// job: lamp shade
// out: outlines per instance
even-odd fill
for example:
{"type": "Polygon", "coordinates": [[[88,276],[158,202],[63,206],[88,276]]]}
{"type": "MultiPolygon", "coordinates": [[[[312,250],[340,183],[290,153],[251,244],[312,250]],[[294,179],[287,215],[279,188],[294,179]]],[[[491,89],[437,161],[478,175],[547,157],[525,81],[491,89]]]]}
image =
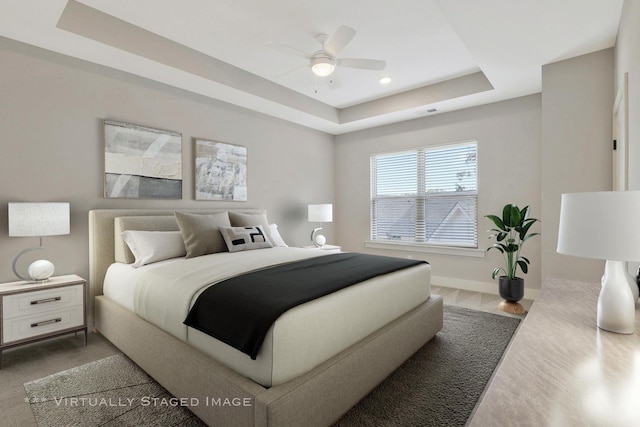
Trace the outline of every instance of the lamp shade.
{"type": "Polygon", "coordinates": [[[308,222],[332,222],[332,204],[309,204],[308,207],[308,222]]]}
{"type": "Polygon", "coordinates": [[[70,234],[70,214],[69,203],[61,202],[44,202],[40,203],[28,202],[12,202],[8,204],[8,216],[9,236],[22,237],[33,236],[38,237],[70,234]]]}
{"type": "Polygon", "coordinates": [[[571,193],[562,195],[557,249],[558,253],[596,259],[619,261],[640,261],[640,220],[638,216],[640,212],[640,191],[609,191],[605,192],[571,193]]]}

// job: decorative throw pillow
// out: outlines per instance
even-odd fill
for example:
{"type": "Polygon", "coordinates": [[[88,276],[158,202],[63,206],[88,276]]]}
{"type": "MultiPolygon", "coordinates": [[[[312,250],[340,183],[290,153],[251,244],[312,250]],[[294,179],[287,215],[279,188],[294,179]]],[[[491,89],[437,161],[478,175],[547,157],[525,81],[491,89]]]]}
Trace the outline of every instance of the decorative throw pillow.
{"type": "Polygon", "coordinates": [[[148,264],[168,259],[180,257],[184,257],[186,253],[184,242],[180,231],[148,231],[128,230],[121,233],[123,239],[135,257],[135,262],[131,265],[135,268],[148,264]]]}
{"type": "Polygon", "coordinates": [[[269,248],[273,247],[262,226],[256,226],[234,227],[221,227],[220,232],[223,237],[229,251],[229,252],[233,252],[256,249],[269,248]]]}
{"type": "Polygon", "coordinates": [[[274,247],[288,247],[288,246],[279,233],[277,224],[273,223],[275,224],[269,224],[268,232],[269,236],[270,239],[274,247]]]}
{"type": "Polygon", "coordinates": [[[266,213],[246,213],[231,211],[229,211],[229,217],[232,227],[240,227],[260,225],[266,233],[267,237],[272,241],[273,241],[270,231],[269,223],[267,217],[266,213]]]}
{"type": "Polygon", "coordinates": [[[227,251],[226,244],[219,231],[221,227],[231,227],[227,211],[223,212],[211,214],[195,214],[176,211],[174,214],[182,235],[186,252],[186,258],[191,258],[203,255],[227,251]]]}

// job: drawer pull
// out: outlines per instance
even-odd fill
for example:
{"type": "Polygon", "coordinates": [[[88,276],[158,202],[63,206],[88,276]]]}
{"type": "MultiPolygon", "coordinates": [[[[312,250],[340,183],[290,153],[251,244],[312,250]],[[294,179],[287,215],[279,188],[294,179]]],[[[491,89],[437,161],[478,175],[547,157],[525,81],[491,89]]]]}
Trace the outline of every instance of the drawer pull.
{"type": "Polygon", "coordinates": [[[53,319],[45,321],[35,323],[31,324],[32,329],[34,327],[42,326],[55,323],[61,322],[63,320],[60,318],[55,318],[57,319],[53,319]]]}
{"type": "Polygon", "coordinates": [[[47,303],[51,302],[60,301],[61,299],[61,297],[52,297],[54,298],[50,298],[39,300],[31,301],[30,304],[33,305],[47,303]]]}

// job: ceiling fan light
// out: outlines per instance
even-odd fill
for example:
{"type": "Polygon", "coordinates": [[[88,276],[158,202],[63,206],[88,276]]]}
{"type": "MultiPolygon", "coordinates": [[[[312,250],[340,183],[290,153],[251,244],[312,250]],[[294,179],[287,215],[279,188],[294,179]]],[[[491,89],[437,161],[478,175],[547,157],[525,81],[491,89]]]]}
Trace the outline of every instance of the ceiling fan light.
{"type": "Polygon", "coordinates": [[[331,58],[319,57],[321,58],[316,58],[312,60],[311,64],[311,68],[314,74],[321,77],[324,77],[332,74],[335,69],[335,63],[331,58]]]}

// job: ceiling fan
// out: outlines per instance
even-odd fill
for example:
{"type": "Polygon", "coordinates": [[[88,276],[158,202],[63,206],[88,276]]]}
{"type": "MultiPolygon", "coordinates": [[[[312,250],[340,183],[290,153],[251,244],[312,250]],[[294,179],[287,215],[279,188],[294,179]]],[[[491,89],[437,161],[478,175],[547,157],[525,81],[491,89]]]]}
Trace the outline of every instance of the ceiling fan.
{"type": "MultiPolygon", "coordinates": [[[[287,46],[281,46],[309,60],[309,66],[314,74],[321,77],[325,77],[331,75],[335,70],[336,66],[369,70],[375,70],[382,71],[386,66],[386,62],[381,60],[354,58],[337,58],[338,53],[352,40],[356,33],[354,29],[347,26],[340,26],[334,34],[330,37],[324,33],[316,35],[316,40],[321,44],[322,48],[310,54],[287,46]]],[[[287,74],[297,70],[293,70],[284,74],[287,74]]]]}

